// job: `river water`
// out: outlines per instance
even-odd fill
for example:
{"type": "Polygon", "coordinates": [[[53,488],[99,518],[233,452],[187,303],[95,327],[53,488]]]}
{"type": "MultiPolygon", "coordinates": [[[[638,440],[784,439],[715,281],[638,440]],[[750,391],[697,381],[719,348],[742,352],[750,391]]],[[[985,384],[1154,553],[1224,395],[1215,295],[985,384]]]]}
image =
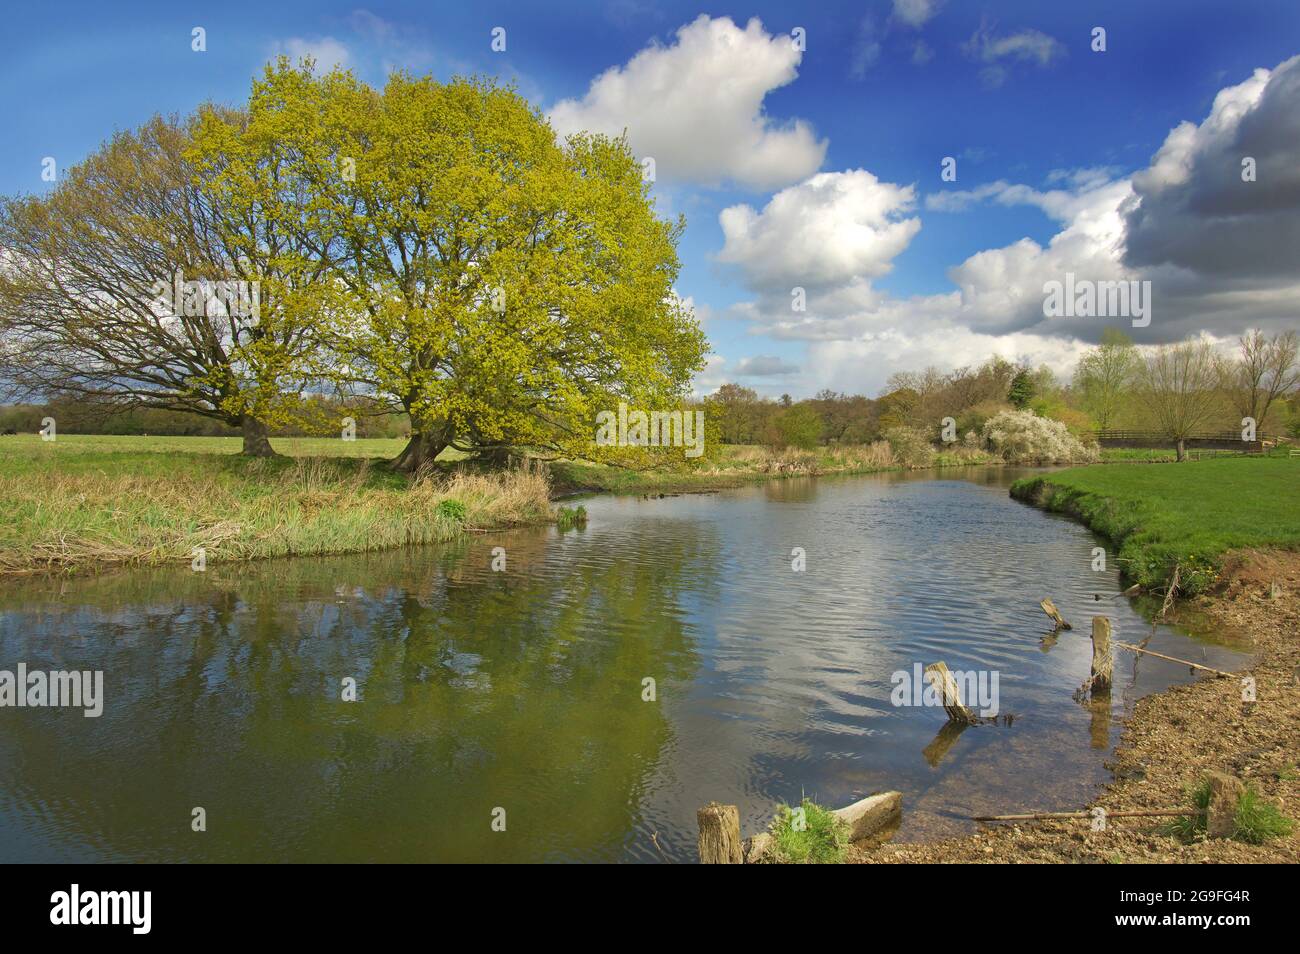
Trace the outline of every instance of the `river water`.
{"type": "Polygon", "coordinates": [[[73,708],[0,708],[0,861],[689,861],[694,859],[695,811],[711,800],[740,805],[744,834],[760,831],[778,804],[808,795],[833,808],[886,788],[904,792],[903,840],[962,833],[971,814],[1080,808],[1104,780],[1124,712],[1139,695],[1192,679],[1188,667],[1119,651],[1110,704],[1076,703],[1071,694],[1089,673],[1089,617],[1109,614],[1118,639],[1226,669],[1241,663],[1243,647],[1224,636],[1151,625],[1141,607],[1120,596],[1113,552],[1103,572],[1092,569],[1099,539],[1077,524],[1010,500],[1011,469],[790,480],[713,494],[589,499],[587,527],[560,533],[554,527],[477,536],[460,544],[357,556],[120,573],[82,580],[8,580],[0,591],[0,670],[102,670],[104,713],[94,719],[73,708]],[[894,675],[939,660],[953,670],[997,673],[1000,723],[947,732],[942,708],[893,705],[894,675]],[[1038,600],[1049,594],[1076,629],[1051,640],[1038,600]],[[344,701],[344,680],[355,680],[357,701],[344,701]],[[199,807],[207,830],[193,831],[199,807]]]}

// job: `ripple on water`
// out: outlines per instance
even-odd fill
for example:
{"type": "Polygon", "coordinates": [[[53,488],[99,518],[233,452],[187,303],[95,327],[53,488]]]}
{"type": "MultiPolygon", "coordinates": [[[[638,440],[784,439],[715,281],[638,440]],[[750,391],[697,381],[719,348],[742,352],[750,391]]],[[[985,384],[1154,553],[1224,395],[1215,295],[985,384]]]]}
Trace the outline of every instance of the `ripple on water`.
{"type": "Polygon", "coordinates": [[[1181,666],[1121,657],[1112,707],[1082,707],[1070,695],[1089,670],[1088,618],[1100,611],[1112,616],[1118,637],[1223,667],[1237,664],[1234,650],[1149,624],[1119,593],[1116,574],[1091,571],[1094,537],[1081,527],[1009,500],[1010,472],[971,472],[957,480],[910,475],[807,481],[653,500],[602,498],[585,501],[591,520],[581,531],[525,530],[401,552],[210,568],[206,574],[154,570],[75,582],[22,584],[0,596],[0,663],[104,669],[109,699],[99,721],[69,711],[33,710],[0,723],[0,855],[7,860],[655,860],[693,857],[696,809],[712,799],[739,805],[747,834],[763,827],[777,803],[809,795],[834,806],[886,787],[905,792],[904,838],[954,833],[971,813],[1083,805],[1102,777],[1122,709],[1138,695],[1187,678],[1181,666]],[[997,672],[1000,710],[1017,715],[1014,725],[946,730],[941,710],[893,705],[894,675],[940,659],[952,669],[997,672]],[[189,806],[199,802],[223,819],[200,843],[186,837],[189,806]],[[1078,629],[1051,639],[1037,600],[1048,594],[1078,629]],[[342,678],[356,678],[362,700],[340,702],[342,678]],[[491,571],[494,546],[507,548],[507,571],[491,571]],[[803,548],[807,571],[791,569],[793,548],[803,548]],[[506,811],[506,832],[490,827],[496,808],[506,811]]]}

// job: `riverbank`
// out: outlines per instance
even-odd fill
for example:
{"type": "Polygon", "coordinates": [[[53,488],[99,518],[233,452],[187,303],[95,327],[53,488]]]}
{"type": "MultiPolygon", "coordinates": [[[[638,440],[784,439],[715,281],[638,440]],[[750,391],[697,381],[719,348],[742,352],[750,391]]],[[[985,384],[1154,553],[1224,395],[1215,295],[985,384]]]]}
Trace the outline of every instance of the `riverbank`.
{"type": "MultiPolygon", "coordinates": [[[[1255,660],[1239,675],[1254,677],[1255,702],[1244,702],[1242,679],[1208,677],[1139,699],[1127,721],[1112,764],[1114,778],[1087,808],[1103,808],[1108,813],[1190,807],[1190,792],[1212,771],[1225,772],[1242,780],[1294,821],[1300,822],[1300,497],[1300,467],[1293,460],[1237,459],[1144,468],[1082,467],[1016,482],[1011,493],[1019,499],[1076,517],[1117,545],[1129,576],[1148,586],[1165,585],[1176,566],[1192,567],[1186,598],[1174,603],[1174,623],[1180,617],[1250,640],[1255,660]]],[[[1089,819],[990,825],[974,836],[921,844],[890,844],[853,855],[860,863],[1043,862],[1128,863],[1132,862],[1245,863],[1300,861],[1300,823],[1288,835],[1257,845],[1225,840],[1183,842],[1167,830],[1167,818],[1113,818],[1103,831],[1092,831],[1089,819]]]]}
{"type": "Polygon", "coordinates": [[[1281,457],[1236,457],[1146,467],[1094,466],[1068,469],[1017,481],[1011,488],[1012,498],[1076,518],[1114,544],[1120,568],[1126,578],[1148,589],[1163,589],[1178,569],[1178,593],[1191,596],[1209,590],[1224,570],[1223,557],[1231,551],[1249,547],[1300,548],[1300,461],[1281,457]]]}
{"type": "MultiPolygon", "coordinates": [[[[1208,677],[1139,699],[1129,717],[1111,766],[1115,777],[1084,810],[1100,807],[1109,813],[1191,806],[1190,792],[1211,771],[1227,772],[1248,784],[1295,822],[1300,820],[1300,687],[1296,671],[1300,664],[1300,554],[1290,551],[1251,551],[1231,555],[1217,591],[1182,603],[1179,613],[1199,616],[1198,623],[1245,635],[1253,641],[1254,663],[1241,674],[1255,677],[1255,703],[1244,703],[1240,679],[1208,677]]],[[[891,844],[853,854],[853,862],[871,863],[1300,863],[1300,822],[1290,834],[1257,846],[1227,839],[1185,843],[1166,831],[1167,818],[1111,818],[1104,831],[1092,831],[1089,819],[989,825],[973,836],[929,843],[891,844]]]]}
{"type": "Polygon", "coordinates": [[[547,478],[539,472],[447,473],[413,481],[379,467],[367,458],[317,457],[250,459],[234,454],[102,450],[60,438],[59,449],[8,443],[0,460],[0,574],[47,572],[70,573],[113,567],[192,563],[200,555],[205,564],[299,555],[358,553],[449,540],[471,529],[491,530],[552,521],[547,478]]]}

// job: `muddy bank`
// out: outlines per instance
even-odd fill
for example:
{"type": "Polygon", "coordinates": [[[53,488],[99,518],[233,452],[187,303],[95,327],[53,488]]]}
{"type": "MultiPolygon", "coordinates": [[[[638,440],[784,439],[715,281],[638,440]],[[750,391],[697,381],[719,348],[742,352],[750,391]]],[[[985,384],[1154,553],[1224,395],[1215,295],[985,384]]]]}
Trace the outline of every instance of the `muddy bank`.
{"type": "MultiPolygon", "coordinates": [[[[1112,767],[1114,778],[1088,807],[1100,806],[1111,812],[1188,806],[1188,791],[1211,770],[1225,771],[1249,783],[1295,821],[1300,816],[1300,553],[1285,551],[1251,551],[1231,555],[1218,588],[1181,605],[1178,611],[1253,639],[1255,664],[1241,674],[1255,677],[1255,703],[1242,702],[1242,680],[1210,677],[1139,700],[1128,718],[1112,767]]],[[[1068,863],[1300,863],[1300,824],[1292,834],[1257,847],[1227,840],[1186,844],[1162,832],[1164,818],[1124,818],[1110,820],[1105,831],[1092,832],[1088,820],[989,825],[973,836],[925,844],[891,844],[853,854],[858,863],[1068,863]]]]}

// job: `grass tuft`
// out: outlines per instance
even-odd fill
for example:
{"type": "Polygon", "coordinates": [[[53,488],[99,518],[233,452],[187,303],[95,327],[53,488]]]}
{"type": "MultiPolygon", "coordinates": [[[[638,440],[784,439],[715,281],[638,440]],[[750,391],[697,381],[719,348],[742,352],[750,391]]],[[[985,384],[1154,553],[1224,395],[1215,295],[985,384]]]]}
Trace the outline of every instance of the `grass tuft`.
{"type": "Polygon", "coordinates": [[[457,500],[451,499],[444,499],[436,506],[436,513],[441,516],[449,520],[463,525],[465,523],[467,512],[464,504],[457,500]]]}
{"type": "Polygon", "coordinates": [[[585,526],[587,522],[587,513],[584,506],[573,508],[562,506],[556,510],[556,522],[559,529],[563,530],[585,526]]]}
{"type": "MultiPolygon", "coordinates": [[[[1254,845],[1259,845],[1270,839],[1290,834],[1294,824],[1271,802],[1261,796],[1253,787],[1248,785],[1238,801],[1233,839],[1254,845]]],[[[1193,810],[1187,815],[1178,817],[1165,826],[1165,832],[1187,843],[1204,839],[1207,831],[1210,782],[1205,780],[1189,793],[1193,810]]]]}
{"type": "Polygon", "coordinates": [[[830,811],[805,797],[801,802],[802,814],[802,825],[797,811],[786,805],[781,805],[769,830],[773,837],[772,860],[777,863],[798,864],[838,864],[845,860],[848,844],[848,826],[830,811]]]}

